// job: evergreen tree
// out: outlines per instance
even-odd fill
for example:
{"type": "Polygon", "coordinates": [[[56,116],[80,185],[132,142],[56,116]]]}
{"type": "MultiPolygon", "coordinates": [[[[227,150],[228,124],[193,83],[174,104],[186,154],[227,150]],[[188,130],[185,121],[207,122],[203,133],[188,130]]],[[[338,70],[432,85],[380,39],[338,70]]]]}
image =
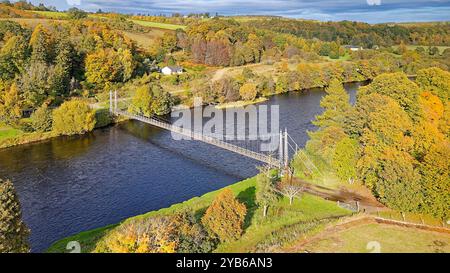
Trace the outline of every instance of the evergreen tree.
{"type": "Polygon", "coordinates": [[[30,249],[28,241],[29,231],[25,224],[23,223],[20,203],[13,185],[11,181],[0,179],[0,253],[20,253],[29,252],[30,249]]]}
{"type": "Polygon", "coordinates": [[[323,97],[320,104],[324,111],[321,115],[317,116],[315,121],[313,123],[317,126],[322,128],[330,126],[337,126],[343,128],[345,124],[345,120],[347,115],[350,110],[351,106],[349,101],[350,99],[349,95],[338,80],[335,79],[331,81],[329,86],[326,90],[327,95],[323,97]]]}

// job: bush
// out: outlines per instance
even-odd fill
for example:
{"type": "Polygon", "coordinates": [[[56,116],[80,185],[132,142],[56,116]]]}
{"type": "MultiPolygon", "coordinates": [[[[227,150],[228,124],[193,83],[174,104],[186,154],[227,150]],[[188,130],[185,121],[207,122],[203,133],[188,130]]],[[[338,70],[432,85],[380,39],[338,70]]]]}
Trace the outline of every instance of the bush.
{"type": "Polygon", "coordinates": [[[108,109],[100,109],[95,112],[95,119],[96,121],[95,128],[100,128],[105,127],[111,124],[113,121],[112,117],[108,109]]]}
{"type": "Polygon", "coordinates": [[[203,225],[207,228],[223,242],[225,241],[236,240],[243,234],[243,226],[247,210],[244,204],[240,203],[234,196],[230,189],[226,189],[217,195],[210,207],[207,209],[205,214],[202,219],[203,225]]]}
{"type": "Polygon", "coordinates": [[[124,253],[202,253],[211,252],[216,242],[210,238],[208,234],[200,224],[198,224],[193,214],[184,212],[169,216],[160,216],[147,219],[124,223],[112,231],[96,245],[95,252],[124,253]]]}
{"type": "Polygon", "coordinates": [[[43,132],[50,131],[52,128],[52,114],[51,110],[49,110],[47,105],[45,104],[44,104],[34,112],[31,116],[31,126],[33,130],[39,132],[43,132]]]}
{"type": "Polygon", "coordinates": [[[80,100],[74,100],[63,103],[58,109],[53,111],[53,129],[56,133],[65,135],[69,135],[82,134],[93,130],[95,126],[95,112],[91,110],[87,103],[80,100]]]}

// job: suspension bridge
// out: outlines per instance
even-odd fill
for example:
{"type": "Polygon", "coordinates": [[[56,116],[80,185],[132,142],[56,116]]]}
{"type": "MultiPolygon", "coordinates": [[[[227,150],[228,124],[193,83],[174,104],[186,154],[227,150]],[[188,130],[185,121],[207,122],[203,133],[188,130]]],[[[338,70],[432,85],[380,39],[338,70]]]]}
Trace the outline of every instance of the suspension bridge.
{"type": "MultiPolygon", "coordinates": [[[[281,169],[288,167],[290,151],[294,154],[299,151],[298,146],[292,138],[291,138],[286,129],[284,132],[280,131],[275,137],[279,138],[278,151],[274,153],[264,152],[259,149],[259,145],[248,145],[247,138],[238,145],[233,143],[227,142],[223,136],[206,135],[192,130],[179,127],[155,117],[149,117],[139,114],[135,114],[131,113],[126,110],[122,110],[118,108],[117,92],[110,92],[110,112],[115,115],[121,116],[148,124],[186,137],[198,141],[206,143],[237,154],[253,159],[266,164],[272,167],[281,169]]],[[[303,159],[307,162],[304,164],[308,167],[309,158],[303,159]]],[[[315,168],[311,162],[310,166],[315,168]]]]}

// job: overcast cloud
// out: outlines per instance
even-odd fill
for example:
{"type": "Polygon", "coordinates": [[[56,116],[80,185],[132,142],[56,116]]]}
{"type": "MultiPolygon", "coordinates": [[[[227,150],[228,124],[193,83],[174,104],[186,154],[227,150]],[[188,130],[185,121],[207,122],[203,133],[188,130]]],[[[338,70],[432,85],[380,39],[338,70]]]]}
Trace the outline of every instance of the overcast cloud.
{"type": "Polygon", "coordinates": [[[66,9],[73,5],[89,11],[95,11],[100,10],[127,13],[135,13],[156,14],[163,13],[170,14],[176,12],[184,13],[197,12],[209,12],[213,14],[217,12],[223,15],[278,15],[299,18],[326,20],[348,20],[363,21],[373,23],[381,22],[428,21],[450,21],[450,0],[258,0],[243,1],[235,0],[107,0],[31,0],[34,4],[41,3],[55,6],[59,9],[66,9]]]}

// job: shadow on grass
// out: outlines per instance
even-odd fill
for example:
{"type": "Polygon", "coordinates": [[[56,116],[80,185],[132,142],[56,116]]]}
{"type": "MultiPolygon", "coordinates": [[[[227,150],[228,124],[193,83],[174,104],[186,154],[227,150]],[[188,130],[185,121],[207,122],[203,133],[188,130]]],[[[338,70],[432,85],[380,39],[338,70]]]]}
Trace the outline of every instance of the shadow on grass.
{"type": "Polygon", "coordinates": [[[245,204],[247,208],[247,212],[246,217],[244,223],[244,230],[248,228],[250,225],[255,213],[257,209],[256,200],[256,187],[253,186],[248,188],[244,191],[240,192],[237,198],[239,201],[245,204]]]}

